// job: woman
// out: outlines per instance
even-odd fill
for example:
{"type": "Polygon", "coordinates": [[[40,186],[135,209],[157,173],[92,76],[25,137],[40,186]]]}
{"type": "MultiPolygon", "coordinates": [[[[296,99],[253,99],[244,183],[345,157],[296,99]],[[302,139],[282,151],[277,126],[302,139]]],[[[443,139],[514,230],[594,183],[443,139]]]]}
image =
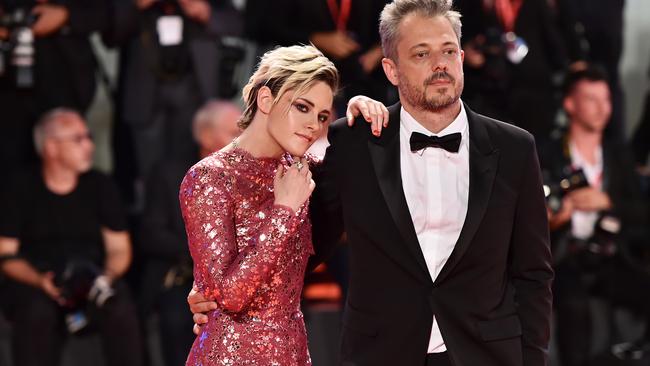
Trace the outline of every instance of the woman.
{"type": "MultiPolygon", "coordinates": [[[[245,111],[239,122],[244,131],[233,143],[201,161],[189,170],[181,186],[180,197],[194,268],[195,285],[205,297],[216,301],[218,308],[208,314],[209,320],[195,340],[186,365],[233,365],[249,364],[290,366],[311,364],[303,318],[300,308],[300,297],[308,256],[313,253],[310,224],[306,205],[314,186],[308,165],[314,162],[314,158],[302,157],[330,118],[333,96],[338,86],[339,76],[333,64],[312,46],[295,46],[276,49],[265,54],[244,89],[245,111]]],[[[357,108],[366,112],[382,108],[363,99],[356,99],[357,108]]]]}

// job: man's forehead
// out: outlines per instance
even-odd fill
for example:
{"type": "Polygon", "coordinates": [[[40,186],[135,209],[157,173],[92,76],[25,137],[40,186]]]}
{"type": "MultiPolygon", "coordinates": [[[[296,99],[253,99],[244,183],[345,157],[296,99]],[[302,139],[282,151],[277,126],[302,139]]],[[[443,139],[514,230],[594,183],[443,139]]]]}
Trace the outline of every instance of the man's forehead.
{"type": "Polygon", "coordinates": [[[399,25],[399,33],[400,37],[399,41],[407,41],[406,46],[410,48],[421,44],[436,45],[440,46],[451,45],[458,46],[458,39],[449,20],[442,16],[429,17],[421,15],[416,12],[405,17],[399,25]]]}
{"type": "Polygon", "coordinates": [[[79,131],[85,131],[88,129],[86,125],[82,119],[76,114],[71,113],[62,115],[52,124],[53,129],[59,132],[65,132],[70,131],[74,132],[79,131]]]}
{"type": "Polygon", "coordinates": [[[586,93],[593,93],[600,92],[604,91],[609,92],[609,85],[605,81],[599,80],[589,80],[585,79],[580,81],[576,83],[575,90],[586,93]]]}

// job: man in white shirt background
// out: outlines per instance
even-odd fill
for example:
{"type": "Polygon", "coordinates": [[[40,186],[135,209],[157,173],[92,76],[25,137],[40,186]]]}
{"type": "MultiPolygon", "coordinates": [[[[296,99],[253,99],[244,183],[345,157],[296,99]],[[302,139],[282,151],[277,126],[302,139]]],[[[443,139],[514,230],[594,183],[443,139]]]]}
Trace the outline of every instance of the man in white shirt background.
{"type": "Polygon", "coordinates": [[[592,342],[592,312],[588,301],[593,297],[601,297],[614,306],[621,306],[646,316],[650,321],[650,275],[633,264],[635,254],[631,245],[643,237],[642,228],[647,221],[647,208],[640,191],[639,180],[635,173],[633,158],[625,145],[604,139],[604,132],[610,118],[612,109],[610,90],[605,72],[597,67],[592,66],[586,69],[569,73],[565,79],[563,106],[569,120],[567,132],[559,135],[541,150],[541,161],[549,196],[549,217],[556,274],[554,285],[554,296],[556,308],[558,353],[563,366],[579,366],[591,364],[592,342]]]}

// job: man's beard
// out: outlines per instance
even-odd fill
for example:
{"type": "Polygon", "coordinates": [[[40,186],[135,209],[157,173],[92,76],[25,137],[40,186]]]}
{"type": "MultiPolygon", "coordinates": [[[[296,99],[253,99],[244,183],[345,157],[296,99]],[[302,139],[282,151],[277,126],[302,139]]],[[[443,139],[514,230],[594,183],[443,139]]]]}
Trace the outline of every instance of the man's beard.
{"type": "Polygon", "coordinates": [[[456,80],[446,72],[442,71],[433,74],[425,80],[422,90],[415,87],[405,78],[399,75],[400,94],[403,95],[409,104],[416,108],[432,112],[437,112],[450,106],[457,102],[460,98],[464,85],[462,76],[456,89],[456,80]],[[427,99],[426,92],[426,87],[436,87],[433,83],[440,80],[446,80],[450,82],[447,87],[442,87],[438,89],[438,94],[427,99]],[[449,95],[444,92],[451,89],[453,94],[449,95]]]}

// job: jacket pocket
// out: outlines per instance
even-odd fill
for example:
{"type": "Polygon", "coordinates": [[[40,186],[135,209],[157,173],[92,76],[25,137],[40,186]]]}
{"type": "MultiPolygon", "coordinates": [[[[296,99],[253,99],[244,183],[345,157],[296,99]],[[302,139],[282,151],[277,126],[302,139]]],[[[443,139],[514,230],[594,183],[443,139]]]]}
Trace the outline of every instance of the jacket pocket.
{"type": "Polygon", "coordinates": [[[373,337],[377,335],[379,331],[379,324],[374,316],[353,308],[348,304],[345,308],[342,321],[344,326],[345,327],[358,333],[373,337]]]}
{"type": "Polygon", "coordinates": [[[515,315],[505,317],[486,321],[481,321],[477,323],[478,328],[481,338],[485,341],[493,341],[517,337],[522,335],[522,329],[519,317],[515,315]]]}

